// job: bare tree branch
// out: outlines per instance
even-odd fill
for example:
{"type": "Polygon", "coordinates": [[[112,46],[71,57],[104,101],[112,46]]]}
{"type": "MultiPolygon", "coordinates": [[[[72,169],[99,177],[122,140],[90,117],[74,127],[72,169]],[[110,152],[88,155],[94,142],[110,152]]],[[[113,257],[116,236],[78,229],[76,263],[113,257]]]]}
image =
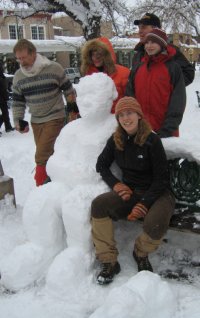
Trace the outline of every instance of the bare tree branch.
{"type": "Polygon", "coordinates": [[[170,29],[171,33],[178,32],[192,33],[196,35],[200,35],[200,2],[196,0],[167,0],[169,1],[161,0],[142,0],[137,2],[137,17],[141,17],[141,15],[147,13],[145,12],[150,12],[158,15],[162,22],[163,29],[170,29]]]}

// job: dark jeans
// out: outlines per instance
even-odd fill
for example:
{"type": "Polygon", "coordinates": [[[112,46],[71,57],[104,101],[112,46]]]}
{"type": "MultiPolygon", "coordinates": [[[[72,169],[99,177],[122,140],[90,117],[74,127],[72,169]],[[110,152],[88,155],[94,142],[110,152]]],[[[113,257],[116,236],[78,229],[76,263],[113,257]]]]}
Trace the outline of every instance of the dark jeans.
{"type": "Polygon", "coordinates": [[[3,100],[0,99],[0,107],[2,114],[1,116],[0,114],[0,128],[1,126],[4,122],[5,128],[5,129],[9,129],[11,125],[10,122],[9,113],[8,108],[7,101],[3,100]]]}

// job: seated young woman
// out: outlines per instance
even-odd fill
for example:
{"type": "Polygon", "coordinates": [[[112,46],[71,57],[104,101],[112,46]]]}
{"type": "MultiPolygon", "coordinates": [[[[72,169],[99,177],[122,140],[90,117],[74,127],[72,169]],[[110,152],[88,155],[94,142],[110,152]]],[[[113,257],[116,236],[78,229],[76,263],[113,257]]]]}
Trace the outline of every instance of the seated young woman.
{"type": "Polygon", "coordinates": [[[133,248],[133,257],[138,267],[138,271],[146,270],[154,271],[148,257],[149,253],[154,252],[159,246],[168,228],[170,219],[173,213],[175,201],[169,187],[169,180],[167,160],[163,146],[159,136],[153,132],[149,124],[145,119],[140,105],[134,97],[123,97],[118,102],[115,110],[115,114],[118,125],[115,131],[108,140],[102,152],[99,156],[97,162],[96,169],[106,184],[110,187],[111,191],[101,194],[92,201],[91,210],[92,237],[95,248],[96,256],[100,263],[101,269],[97,276],[97,283],[102,284],[107,284],[113,281],[114,276],[120,272],[121,268],[117,259],[118,251],[114,236],[113,220],[125,218],[132,221],[142,218],[144,219],[142,233],[136,238],[133,248]],[[112,173],[111,166],[114,161],[120,169],[122,174],[122,179],[120,180],[112,173]]]}

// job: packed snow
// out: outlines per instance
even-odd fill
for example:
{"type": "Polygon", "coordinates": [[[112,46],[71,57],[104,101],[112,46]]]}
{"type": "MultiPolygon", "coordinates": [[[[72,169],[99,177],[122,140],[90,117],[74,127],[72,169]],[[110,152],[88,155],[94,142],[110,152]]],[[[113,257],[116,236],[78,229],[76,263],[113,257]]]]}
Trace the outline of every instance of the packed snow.
{"type": "MultiPolygon", "coordinates": [[[[155,272],[137,272],[137,267],[131,255],[133,247],[134,240],[141,231],[141,223],[121,221],[115,223],[115,233],[119,251],[119,260],[122,270],[113,283],[107,286],[96,285],[95,277],[98,269],[91,240],[90,227],[90,205],[93,198],[108,189],[95,170],[95,160],[115,127],[116,123],[114,116],[108,113],[113,99],[117,98],[113,81],[103,73],[84,77],[76,87],[81,118],[65,126],[56,142],[54,155],[49,159],[47,171],[53,181],[36,189],[34,181],[34,153],[35,149],[32,132],[22,135],[16,132],[6,133],[2,128],[2,136],[0,140],[0,158],[5,174],[14,180],[17,209],[11,204],[12,198],[8,196],[0,202],[0,271],[2,275],[0,287],[0,310],[2,318],[56,318],[141,318],[145,317],[160,318],[199,318],[200,312],[200,265],[199,246],[200,240],[199,235],[182,233],[169,230],[159,250],[149,257],[155,272]],[[181,267],[189,274],[190,280],[173,280],[165,279],[159,274],[166,270],[181,267]]],[[[178,153],[187,158],[198,162],[200,151],[198,143],[200,114],[195,91],[199,90],[200,71],[196,71],[195,81],[187,89],[187,104],[183,121],[180,128],[180,138],[171,138],[163,142],[169,157],[176,157],[178,153]]],[[[27,111],[25,119],[29,120],[30,116],[27,111]]]]}

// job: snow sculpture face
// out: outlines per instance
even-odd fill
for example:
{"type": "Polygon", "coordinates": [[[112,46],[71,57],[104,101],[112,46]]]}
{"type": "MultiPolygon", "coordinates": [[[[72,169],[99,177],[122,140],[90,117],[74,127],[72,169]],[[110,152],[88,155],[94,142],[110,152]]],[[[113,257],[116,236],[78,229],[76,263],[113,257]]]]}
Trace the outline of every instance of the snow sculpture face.
{"type": "Polygon", "coordinates": [[[94,73],[94,74],[83,77],[80,81],[76,88],[77,94],[77,103],[79,108],[80,114],[82,118],[94,115],[96,114],[97,116],[101,114],[101,117],[105,115],[105,116],[109,114],[114,100],[117,98],[118,93],[117,93],[115,85],[113,81],[110,77],[103,73],[94,73]]]}

